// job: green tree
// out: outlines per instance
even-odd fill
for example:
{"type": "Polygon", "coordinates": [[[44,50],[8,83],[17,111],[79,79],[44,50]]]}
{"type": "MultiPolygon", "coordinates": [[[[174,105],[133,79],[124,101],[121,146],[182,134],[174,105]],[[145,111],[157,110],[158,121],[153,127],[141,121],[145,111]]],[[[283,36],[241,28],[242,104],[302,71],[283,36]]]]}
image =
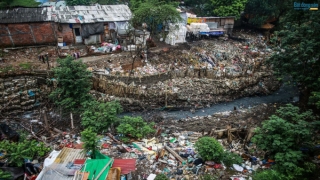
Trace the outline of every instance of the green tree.
{"type": "Polygon", "coordinates": [[[222,160],[224,152],[222,145],[215,139],[211,137],[202,137],[195,143],[195,147],[198,152],[203,160],[213,160],[219,162],[222,160]]]}
{"type": "MultiPolygon", "coordinates": [[[[311,92],[320,92],[320,85],[318,82],[320,75],[320,38],[319,34],[320,22],[320,11],[296,10],[292,9],[286,13],[280,21],[282,28],[281,30],[275,33],[273,40],[275,53],[270,57],[269,61],[273,66],[276,75],[281,76],[290,76],[300,87],[301,96],[300,97],[300,107],[306,109],[311,92]]],[[[294,1],[290,1],[292,7],[294,1]]],[[[304,3],[310,2],[308,1],[304,3]]]]}
{"type": "Polygon", "coordinates": [[[36,0],[1,0],[0,3],[0,9],[6,9],[16,7],[39,7],[37,6],[41,3],[34,1],[36,0]]]}
{"type": "Polygon", "coordinates": [[[211,0],[212,5],[214,9],[213,11],[215,15],[220,16],[234,16],[238,19],[239,19],[241,14],[244,10],[247,0],[227,0],[229,1],[223,0],[211,0]]]}
{"type": "Polygon", "coordinates": [[[140,139],[145,137],[150,134],[155,132],[154,128],[153,130],[154,123],[148,123],[143,120],[142,117],[133,117],[125,116],[120,120],[120,124],[117,128],[117,132],[126,136],[130,136],[131,137],[140,139]]]}
{"type": "Polygon", "coordinates": [[[68,6],[83,5],[90,5],[91,4],[91,0],[65,0],[68,6]]]}
{"type": "Polygon", "coordinates": [[[275,18],[277,20],[287,12],[288,10],[293,8],[289,1],[283,0],[285,1],[273,0],[248,0],[244,11],[248,18],[250,23],[259,27],[259,26],[264,24],[267,20],[271,18],[275,18]]]}
{"type": "Polygon", "coordinates": [[[308,147],[310,148],[309,144],[312,144],[312,139],[313,133],[312,128],[312,123],[307,122],[315,119],[315,117],[313,116],[311,111],[300,112],[299,108],[288,103],[286,106],[279,108],[276,112],[276,114],[271,116],[268,120],[263,122],[261,128],[257,128],[254,136],[252,140],[257,146],[258,148],[269,152],[271,157],[276,161],[275,169],[288,177],[293,179],[302,176],[306,171],[307,167],[309,167],[313,165],[306,163],[302,163],[305,157],[300,148],[304,147],[308,147]]]}
{"type": "Polygon", "coordinates": [[[177,11],[175,6],[170,3],[166,4],[161,1],[153,0],[149,0],[145,2],[137,2],[131,5],[134,15],[132,19],[133,28],[134,27],[141,27],[142,23],[146,23],[151,33],[152,34],[156,33],[159,25],[165,25],[169,23],[176,23],[182,20],[181,16],[180,18],[180,13],[177,11]]]}
{"type": "Polygon", "coordinates": [[[81,123],[84,128],[92,128],[92,131],[96,133],[100,133],[107,130],[110,126],[111,125],[119,119],[117,115],[122,112],[122,108],[119,102],[115,101],[109,102],[104,103],[96,101],[91,101],[84,103],[84,111],[81,115],[81,123]]]}
{"type": "Polygon", "coordinates": [[[90,101],[93,99],[89,92],[91,88],[91,72],[87,71],[86,65],[81,62],[81,60],[75,62],[72,57],[68,56],[67,58],[58,60],[58,67],[53,68],[56,85],[55,89],[50,93],[49,98],[61,109],[66,113],[70,113],[71,128],[74,128],[73,117],[73,113],[80,114],[84,111],[82,106],[84,102],[90,101]]]}
{"type": "Polygon", "coordinates": [[[214,14],[212,10],[213,8],[213,6],[211,2],[207,0],[200,0],[196,1],[192,0],[185,0],[184,3],[184,5],[190,7],[195,14],[199,17],[205,17],[214,16],[214,14]]]}
{"type": "Polygon", "coordinates": [[[53,69],[54,73],[54,77],[57,82],[57,87],[51,92],[49,96],[54,102],[58,106],[62,107],[64,111],[71,112],[81,112],[82,104],[87,101],[91,101],[92,97],[89,93],[91,86],[91,73],[86,69],[86,65],[80,61],[76,61],[71,57],[66,57],[68,58],[58,60],[58,67],[53,69]]]}
{"type": "Polygon", "coordinates": [[[97,133],[95,133],[90,127],[81,132],[81,141],[85,143],[83,144],[84,152],[85,153],[90,153],[91,156],[94,160],[95,156],[95,153],[98,148],[98,142],[97,133]]]}

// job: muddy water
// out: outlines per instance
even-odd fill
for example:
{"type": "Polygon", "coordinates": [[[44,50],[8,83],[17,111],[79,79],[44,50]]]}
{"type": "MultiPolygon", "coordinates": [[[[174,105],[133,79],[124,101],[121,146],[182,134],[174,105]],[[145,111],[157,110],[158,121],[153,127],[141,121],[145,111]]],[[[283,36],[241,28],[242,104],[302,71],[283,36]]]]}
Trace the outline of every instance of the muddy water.
{"type": "MultiPolygon", "coordinates": [[[[197,110],[193,113],[189,111],[163,111],[159,112],[163,118],[168,119],[166,118],[175,119],[180,119],[189,117],[202,116],[206,116],[221,112],[232,111],[235,107],[238,109],[246,108],[250,108],[264,103],[266,104],[271,103],[288,103],[297,102],[299,99],[299,93],[297,87],[290,85],[284,84],[279,88],[280,89],[269,95],[261,96],[244,97],[230,102],[217,104],[212,105],[212,106],[197,110]]],[[[121,115],[143,116],[147,116],[152,112],[142,112],[140,113],[124,113],[121,115]]]]}

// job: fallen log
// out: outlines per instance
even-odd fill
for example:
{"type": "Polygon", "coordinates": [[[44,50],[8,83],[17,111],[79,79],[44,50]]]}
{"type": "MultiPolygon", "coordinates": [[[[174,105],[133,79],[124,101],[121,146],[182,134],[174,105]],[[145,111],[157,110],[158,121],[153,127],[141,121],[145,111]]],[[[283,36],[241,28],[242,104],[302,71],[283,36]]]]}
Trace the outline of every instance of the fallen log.
{"type": "Polygon", "coordinates": [[[170,152],[173,156],[181,162],[182,162],[185,160],[180,156],[173,150],[171,148],[167,146],[165,146],[165,149],[170,152]]]}
{"type": "Polygon", "coordinates": [[[107,133],[108,138],[109,137],[114,141],[119,144],[121,144],[121,142],[119,140],[115,139],[113,135],[111,133],[107,133]]]}

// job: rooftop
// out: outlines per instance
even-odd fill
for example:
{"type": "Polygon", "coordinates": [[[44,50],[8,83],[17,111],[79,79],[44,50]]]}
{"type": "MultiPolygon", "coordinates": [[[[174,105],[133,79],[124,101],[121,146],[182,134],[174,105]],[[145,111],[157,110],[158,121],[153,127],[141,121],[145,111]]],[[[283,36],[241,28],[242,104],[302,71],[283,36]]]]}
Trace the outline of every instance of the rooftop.
{"type": "Polygon", "coordinates": [[[18,23],[37,22],[52,21],[62,23],[88,23],[103,22],[107,22],[128,21],[132,17],[132,13],[127,5],[97,5],[93,6],[72,6],[50,7],[28,8],[17,8],[10,10],[4,10],[0,11],[0,23],[18,23]]]}

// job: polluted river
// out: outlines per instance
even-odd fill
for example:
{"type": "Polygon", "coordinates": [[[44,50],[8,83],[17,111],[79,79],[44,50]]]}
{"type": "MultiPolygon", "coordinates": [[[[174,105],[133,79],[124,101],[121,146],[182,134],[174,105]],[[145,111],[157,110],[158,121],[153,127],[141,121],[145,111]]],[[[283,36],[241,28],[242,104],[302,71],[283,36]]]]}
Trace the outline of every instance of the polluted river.
{"type": "MultiPolygon", "coordinates": [[[[148,122],[155,122],[156,133],[142,140],[132,139],[128,143],[120,142],[121,134],[117,134],[114,129],[108,129],[106,133],[99,136],[100,153],[116,159],[130,159],[134,162],[127,179],[142,180],[153,174],[165,173],[169,177],[188,180],[198,179],[198,171],[202,173],[208,172],[222,176],[226,179],[233,177],[250,177],[253,170],[262,167],[251,164],[246,167],[247,171],[230,168],[226,171],[224,165],[213,166],[204,163],[195,165],[195,161],[200,159],[195,152],[194,143],[204,135],[216,138],[223,146],[225,150],[241,155],[245,162],[251,157],[263,157],[263,152],[256,149],[250,142],[254,129],[275,112],[278,107],[287,103],[296,103],[299,99],[299,91],[296,86],[280,82],[274,77],[270,67],[266,61],[273,52],[265,43],[261,35],[249,33],[235,32],[235,36],[246,41],[235,41],[226,37],[215,38],[186,43],[176,46],[165,45],[158,42],[157,47],[151,48],[148,54],[136,54],[130,51],[124,51],[120,53],[106,54],[81,58],[92,73],[92,88],[90,93],[99,102],[119,101],[125,111],[118,116],[140,116],[148,122]],[[188,162],[190,157],[182,159],[186,152],[192,152],[193,161],[188,162]]],[[[69,115],[61,116],[61,112],[50,103],[48,96],[52,90],[55,82],[51,71],[46,71],[47,66],[53,68],[57,66],[56,58],[73,53],[75,49],[61,48],[59,53],[55,52],[55,47],[40,47],[26,49],[8,50],[7,55],[8,59],[16,63],[11,66],[19,69],[19,60],[32,60],[33,68],[29,73],[24,70],[2,74],[0,78],[0,89],[2,93],[0,100],[0,110],[2,123],[6,123],[16,130],[23,129],[29,132],[29,136],[45,143],[49,146],[62,149],[81,146],[80,135],[81,129],[81,118],[75,115],[72,119],[69,115]],[[45,64],[38,61],[37,56],[29,52],[39,52],[50,55],[50,63],[45,64]],[[44,128],[45,124],[49,124],[50,128],[44,128]]],[[[100,48],[91,46],[87,52],[88,48],[77,47],[83,56],[91,50],[100,48]]],[[[61,170],[53,169],[52,174],[61,174],[61,170]]]]}

